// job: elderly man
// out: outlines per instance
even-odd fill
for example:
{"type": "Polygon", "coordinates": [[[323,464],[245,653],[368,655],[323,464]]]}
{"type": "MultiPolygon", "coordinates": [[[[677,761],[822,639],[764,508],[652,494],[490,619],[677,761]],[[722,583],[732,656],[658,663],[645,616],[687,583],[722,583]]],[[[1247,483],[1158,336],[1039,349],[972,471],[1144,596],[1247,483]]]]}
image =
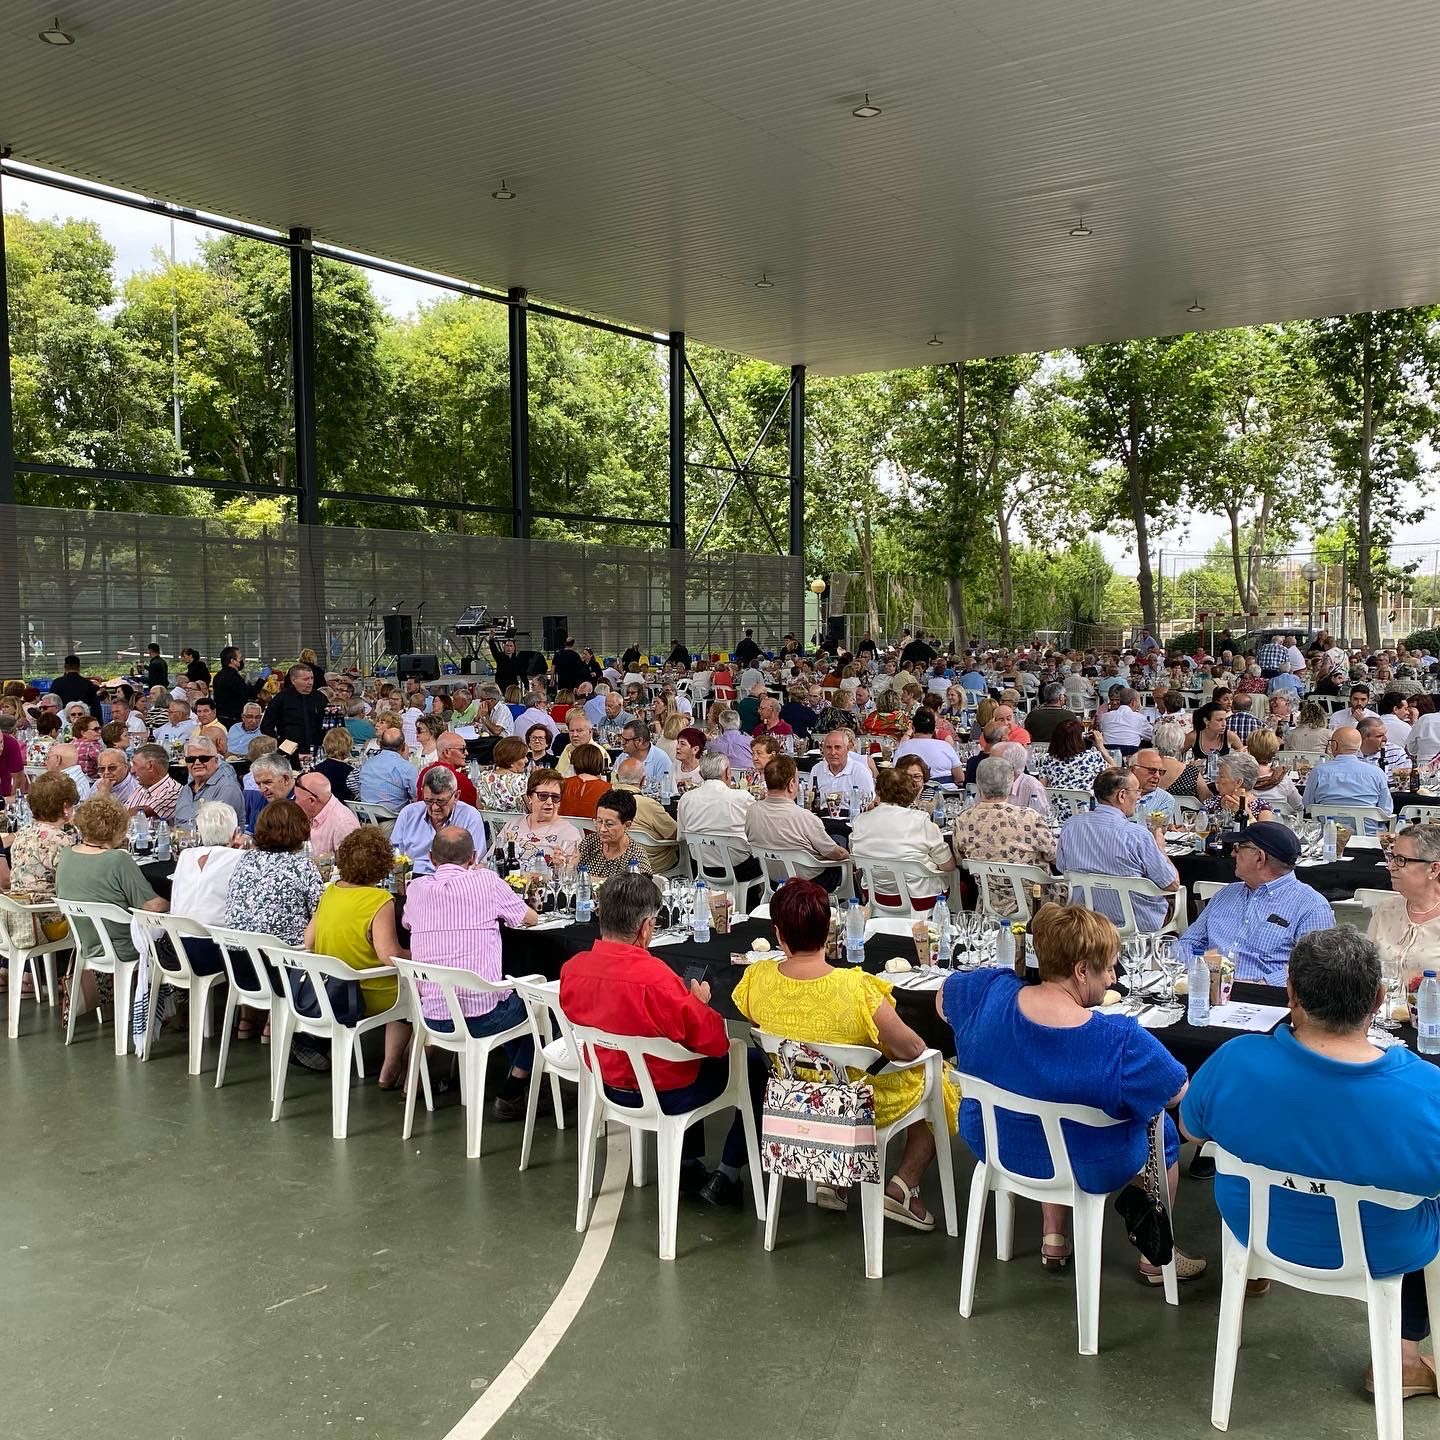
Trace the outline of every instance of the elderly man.
{"type": "Polygon", "coordinates": [[[378,806],[397,812],[412,802],[416,792],[416,771],[405,755],[405,741],[402,729],[391,724],[380,729],[377,736],[378,752],[363,763],[359,773],[359,799],[366,804],[378,806]]]}
{"type": "Polygon", "coordinates": [[[662,874],[674,868],[678,858],[678,848],[675,843],[678,833],[677,823],[661,804],[641,792],[647,778],[644,762],[634,755],[623,757],[615,767],[612,778],[614,788],[633,792],[636,806],[635,829],[651,837],[655,844],[636,839],[637,847],[646,856],[653,874],[662,874]]]}
{"type": "Polygon", "coordinates": [[[789,756],[776,756],[766,764],[764,772],[766,795],[746,811],[745,836],[752,847],[785,850],[809,856],[814,863],[796,865],[800,872],[833,892],[840,884],[843,873],[833,862],[848,859],[848,850],[830,835],[819,817],[795,803],[799,790],[798,769],[789,756]]]}
{"type": "Polygon", "coordinates": [[[1183,935],[1179,944],[1188,957],[1214,949],[1235,961],[1235,979],[1283,986],[1292,946],[1302,934],[1331,927],[1335,922],[1329,903],[1315,890],[1299,881],[1293,871],[1300,854],[1300,841],[1288,827],[1276,821],[1259,821],[1242,830],[1233,851],[1237,879],[1216,894],[1183,935]]]}
{"type": "Polygon", "coordinates": [[[527,707],[514,717],[512,733],[523,738],[534,725],[541,725],[548,731],[552,744],[558,735],[560,727],[549,712],[549,701],[542,695],[531,694],[526,697],[528,702],[527,707]]]}
{"type": "Polygon", "coordinates": [[[1097,724],[1107,750],[1126,758],[1152,737],[1152,726],[1141,710],[1139,693],[1127,686],[1117,686],[1111,690],[1106,704],[1097,714],[1097,724]]]}
{"type": "Polygon", "coordinates": [[[617,762],[614,773],[618,780],[620,767],[628,761],[638,761],[643,773],[640,784],[658,787],[668,781],[673,789],[674,769],[669,756],[651,744],[648,724],[643,721],[629,721],[621,729],[622,757],[617,762]]]}
{"type": "Polygon", "coordinates": [[[483,684],[477,687],[469,721],[475,728],[478,735],[499,739],[514,733],[513,716],[498,687],[492,684],[483,684]]]}
{"type": "Polygon", "coordinates": [[[1162,814],[1168,822],[1175,817],[1175,797],[1167,790],[1159,787],[1167,769],[1158,750],[1147,747],[1136,751],[1130,758],[1129,769],[1138,782],[1138,798],[1133,818],[1137,823],[1146,824],[1148,815],[1162,814]]]}
{"type": "Polygon", "coordinates": [[[195,735],[204,736],[212,740],[221,756],[226,755],[228,750],[228,732],[226,727],[218,721],[215,703],[211,697],[202,697],[196,701],[193,707],[193,714],[196,724],[195,735]]]}
{"type": "Polygon", "coordinates": [[[227,753],[242,756],[247,755],[250,742],[259,735],[263,709],[258,703],[252,700],[243,706],[240,719],[236,724],[231,725],[227,733],[227,753]]]}
{"type": "Polygon", "coordinates": [[[573,751],[580,746],[594,743],[594,727],[580,706],[571,706],[565,717],[567,741],[558,756],[556,767],[562,777],[569,778],[574,774],[572,759],[573,751]]]}
{"type": "Polygon", "coordinates": [[[854,733],[844,727],[825,734],[821,742],[821,759],[802,780],[806,795],[806,803],[813,803],[813,797],[817,791],[822,795],[838,793],[848,799],[851,789],[856,789],[862,802],[874,799],[874,777],[868,759],[855,753],[852,748],[855,738],[854,733]]]}
{"type": "Polygon", "coordinates": [[[1257,729],[1261,728],[1261,722],[1253,712],[1260,699],[1258,695],[1246,692],[1240,692],[1233,695],[1231,703],[1231,711],[1226,722],[1227,728],[1242,745],[1257,729]]]}
{"type": "Polygon", "coordinates": [[[470,833],[478,854],[483,856],[489,848],[484,822],[479,811],[459,799],[457,782],[453,773],[441,766],[433,766],[427,774],[421,788],[421,798],[401,809],[390,835],[396,853],[410,856],[416,875],[430,873],[434,868],[429,851],[438,831],[456,825],[470,833]]]}
{"type": "Polygon", "coordinates": [[[151,819],[173,820],[181,786],[169,773],[169,757],[165,747],[153,742],[138,747],[132,761],[132,770],[139,787],[128,806],[132,813],[144,814],[151,819]]]}
{"type": "MultiPolygon", "coordinates": [[[[1136,778],[1126,771],[1114,768],[1099,772],[1092,787],[1097,803],[1093,811],[1074,814],[1062,825],[1057,846],[1057,870],[1103,874],[1126,879],[1146,878],[1166,893],[1179,891],[1179,875],[1147,827],[1130,824],[1140,794],[1136,778]]],[[[1135,895],[1132,902],[1137,925],[1144,932],[1157,932],[1166,921],[1169,904],[1163,897],[1135,895]]],[[[1097,888],[1091,907],[1120,925],[1124,919],[1119,900],[1114,893],[1097,888]]]]}
{"type": "Polygon", "coordinates": [[[1314,806],[1334,805],[1345,806],[1376,806],[1387,815],[1393,813],[1393,802],[1385,775],[1377,766],[1360,759],[1361,737],[1359,729],[1346,725],[1333,730],[1327,748],[1332,758],[1314,768],[1307,779],[1303,794],[1303,804],[1307,810],[1314,806]]]}
{"type": "Polygon", "coordinates": [[[966,785],[975,784],[979,762],[992,752],[996,745],[1009,742],[1011,725],[994,719],[981,733],[981,749],[966,762],[964,780],[966,785]]]}
{"type": "Polygon", "coordinates": [[[762,722],[761,708],[763,703],[769,696],[763,681],[759,681],[748,687],[739,687],[745,689],[744,698],[740,699],[735,707],[740,716],[741,727],[747,734],[754,735],[762,722]]]}
{"type": "Polygon", "coordinates": [[[198,724],[191,714],[191,708],[187,700],[171,698],[167,706],[167,722],[157,727],[153,733],[154,741],[170,750],[183,745],[197,730],[198,724]]]}
{"type": "Polygon", "coordinates": [[[751,738],[741,730],[741,721],[738,711],[732,707],[723,706],[716,709],[712,714],[720,732],[715,738],[707,740],[706,753],[717,753],[726,756],[733,770],[749,770],[752,766],[751,738]]]}
{"type": "Polygon", "coordinates": [[[315,690],[315,671],[310,665],[299,664],[289,667],[283,687],[270,702],[262,718],[261,731],[272,736],[284,747],[288,742],[300,753],[312,753],[319,750],[323,734],[327,696],[315,690]]]}
{"type": "Polygon", "coordinates": [[[1287,693],[1275,693],[1267,701],[1268,713],[1263,725],[1283,738],[1286,732],[1294,726],[1294,697],[1287,693]]]}
{"type": "Polygon", "coordinates": [[[360,821],[353,811],[335,797],[329,780],[317,770],[300,774],[294,781],[293,799],[310,821],[311,830],[310,838],[313,854],[335,854],[344,838],[359,827],[360,821]]]}
{"type": "Polygon", "coordinates": [[[456,778],[459,798],[466,804],[478,807],[478,800],[476,788],[468,773],[467,749],[464,739],[454,731],[445,731],[436,740],[436,759],[423,769],[418,776],[414,798],[422,798],[424,777],[437,765],[447,768],[456,778]]]}
{"type": "Polygon", "coordinates": [[[635,717],[625,709],[622,695],[617,690],[610,690],[600,697],[598,712],[592,708],[594,702],[585,707],[585,714],[590,717],[597,731],[607,731],[618,730],[624,725],[632,722],[635,717]]]}
{"type": "Polygon", "coordinates": [[[97,758],[98,779],[92,789],[91,794],[112,796],[128,809],[134,808],[134,801],[140,790],[139,783],[132,774],[129,758],[122,749],[108,748],[101,751],[97,758]]]}
{"type": "Polygon", "coordinates": [[[244,791],[245,830],[252,834],[260,812],[268,804],[275,800],[291,798],[295,774],[286,756],[272,750],[251,761],[248,778],[254,782],[255,789],[244,791]]]}
{"type": "Polygon", "coordinates": [[[143,715],[134,708],[129,690],[121,688],[109,703],[111,722],[124,725],[129,745],[144,743],[149,734],[149,729],[143,715]]]}
{"type": "MultiPolygon", "coordinates": [[[[1402,1045],[1379,1051],[1368,1039],[1372,1016],[1385,999],[1381,960],[1374,944],[1345,927],[1309,933],[1295,945],[1286,978],[1291,1020],[1268,1035],[1245,1035],[1221,1046],[1194,1075],[1180,1109],[1184,1134],[1198,1141],[1213,1140],[1240,1161],[1280,1172],[1431,1197],[1440,1193],[1440,1071],[1402,1045]],[[1376,1146],[1373,1139],[1377,1117],[1387,1117],[1405,1130],[1405,1143],[1376,1146]]],[[[1368,1269],[1379,1278],[1401,1275],[1399,1398],[1437,1393],[1436,1373],[1419,1352],[1430,1325],[1422,1270],[1435,1256],[1440,1202],[1432,1198],[1407,1211],[1362,1205],[1360,1217],[1368,1269]]],[[[1270,1193],[1268,1239],[1275,1254],[1320,1270],[1336,1269],[1342,1261],[1333,1200],[1293,1186],[1270,1193]]],[[[1248,1235],[1251,1202],[1246,1180],[1222,1175],[1216,1179],[1214,1199],[1229,1232],[1243,1243],[1248,1235]]],[[[1269,1281],[1253,1282],[1251,1293],[1268,1291],[1269,1281]]]]}
{"type": "Polygon", "coordinates": [[[747,880],[760,876],[760,862],[748,853],[749,847],[746,832],[746,817],[756,801],[748,789],[731,788],[729,763],[722,754],[702,754],[699,764],[700,782],[682,794],[678,803],[678,833],[682,838],[694,834],[721,837],[733,843],[732,862],[737,879],[747,880]]]}
{"type": "Polygon", "coordinates": [[[953,745],[936,738],[936,719],[933,711],[923,705],[913,716],[910,736],[900,743],[893,755],[893,763],[897,764],[908,756],[916,756],[925,762],[932,778],[938,781],[948,779],[957,786],[965,784],[965,767],[953,745]]]}
{"type": "Polygon", "coordinates": [[[1008,732],[1005,739],[1021,745],[1029,745],[1031,738],[1029,732],[1017,722],[1013,705],[1002,700],[997,706],[993,718],[994,723],[1006,725],[1008,732]]]}
{"type": "Polygon", "coordinates": [[[197,807],[204,801],[219,801],[230,805],[239,816],[245,812],[245,803],[240,784],[232,767],[223,759],[211,738],[196,734],[187,741],[185,749],[185,762],[189,782],[181,788],[176,800],[175,819],[177,824],[193,824],[197,807]]]}
{"type": "Polygon", "coordinates": [[[1378,767],[1387,777],[1396,765],[1406,765],[1406,757],[1402,746],[1391,741],[1383,717],[1363,719],[1357,728],[1360,736],[1360,747],[1357,757],[1364,763],[1378,767]]]}
{"type": "Polygon", "coordinates": [[[1066,703],[1067,695],[1063,684],[1052,682],[1043,686],[1040,692],[1040,705],[1028,713],[1026,727],[1033,741],[1049,743],[1057,726],[1067,720],[1080,718],[1066,703]]]}
{"type": "Polygon", "coordinates": [[[57,741],[50,746],[45,755],[43,766],[44,770],[62,773],[70,778],[75,784],[81,801],[85,800],[91,792],[91,783],[78,763],[78,754],[76,746],[68,742],[57,741]]]}

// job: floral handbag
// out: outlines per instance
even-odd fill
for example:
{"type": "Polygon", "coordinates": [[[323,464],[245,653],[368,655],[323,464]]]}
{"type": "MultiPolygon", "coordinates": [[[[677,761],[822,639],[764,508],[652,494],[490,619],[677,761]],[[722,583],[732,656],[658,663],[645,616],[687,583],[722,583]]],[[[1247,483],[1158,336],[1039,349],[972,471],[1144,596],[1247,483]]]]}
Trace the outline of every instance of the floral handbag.
{"type": "Polygon", "coordinates": [[[850,1081],[843,1069],[807,1043],[783,1039],[774,1060],[777,1072],[767,1080],[761,1126],[761,1151],[763,1170],[786,1177],[840,1187],[863,1183],[877,1183],[881,1181],[874,1115],[874,1091],[867,1081],[850,1081]],[[805,1078],[796,1068],[813,1073],[817,1078],[805,1078]]]}

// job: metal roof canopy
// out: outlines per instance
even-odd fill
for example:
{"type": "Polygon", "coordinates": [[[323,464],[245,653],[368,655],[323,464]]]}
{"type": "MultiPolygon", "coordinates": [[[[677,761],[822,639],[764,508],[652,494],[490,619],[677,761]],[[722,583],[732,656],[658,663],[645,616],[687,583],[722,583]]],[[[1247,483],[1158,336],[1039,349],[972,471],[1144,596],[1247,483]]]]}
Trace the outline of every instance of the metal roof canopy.
{"type": "Polygon", "coordinates": [[[72,0],[59,11],[74,47],[42,45],[56,2],[9,4],[0,33],[0,138],[20,160],[282,231],[309,226],[316,240],[618,319],[823,373],[852,372],[1194,329],[1193,299],[1214,327],[1431,302],[1440,294],[1440,7],[1418,0],[1367,7],[1315,0],[1197,6],[1166,0],[1010,0],[1005,6],[969,0],[726,0],[596,0],[562,7],[533,0],[257,0],[199,7],[180,0],[72,0]],[[850,115],[866,91],[883,113],[865,121],[850,115]],[[491,200],[502,179],[518,198],[491,200]],[[1083,214],[1088,239],[1068,234],[1083,214]]]}

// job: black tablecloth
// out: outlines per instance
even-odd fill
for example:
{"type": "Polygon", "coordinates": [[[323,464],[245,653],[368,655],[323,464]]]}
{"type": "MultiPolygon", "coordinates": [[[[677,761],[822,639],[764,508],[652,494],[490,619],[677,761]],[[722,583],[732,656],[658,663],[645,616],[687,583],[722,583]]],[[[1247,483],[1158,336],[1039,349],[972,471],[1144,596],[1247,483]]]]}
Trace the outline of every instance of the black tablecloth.
{"type": "MultiPolygon", "coordinates": [[[[1347,846],[1347,856],[1337,861],[1297,868],[1294,873],[1300,881],[1316,890],[1328,901],[1349,900],[1358,888],[1390,890],[1390,871],[1380,862],[1380,851],[1362,849],[1351,856],[1347,846]]],[[[1181,881],[1187,892],[1192,918],[1197,912],[1198,906],[1194,886],[1201,881],[1228,883],[1235,879],[1233,859],[1228,855],[1204,853],[1172,857],[1181,881]]]]}

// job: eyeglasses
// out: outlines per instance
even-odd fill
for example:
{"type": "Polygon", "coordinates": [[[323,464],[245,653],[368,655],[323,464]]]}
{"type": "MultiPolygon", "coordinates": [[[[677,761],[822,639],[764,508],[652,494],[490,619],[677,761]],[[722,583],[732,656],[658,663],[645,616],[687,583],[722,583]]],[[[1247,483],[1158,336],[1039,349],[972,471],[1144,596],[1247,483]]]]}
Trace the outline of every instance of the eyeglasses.
{"type": "Polygon", "coordinates": [[[206,755],[185,755],[185,765],[190,766],[208,764],[214,762],[218,757],[206,755]]]}
{"type": "Polygon", "coordinates": [[[1407,865],[1411,863],[1419,863],[1423,864],[1434,863],[1417,856],[1409,856],[1397,853],[1393,849],[1384,856],[1384,863],[1393,868],[1403,869],[1407,865]]]}
{"type": "Polygon", "coordinates": [[[535,798],[543,802],[559,804],[562,795],[556,792],[535,792],[535,798]]]}

